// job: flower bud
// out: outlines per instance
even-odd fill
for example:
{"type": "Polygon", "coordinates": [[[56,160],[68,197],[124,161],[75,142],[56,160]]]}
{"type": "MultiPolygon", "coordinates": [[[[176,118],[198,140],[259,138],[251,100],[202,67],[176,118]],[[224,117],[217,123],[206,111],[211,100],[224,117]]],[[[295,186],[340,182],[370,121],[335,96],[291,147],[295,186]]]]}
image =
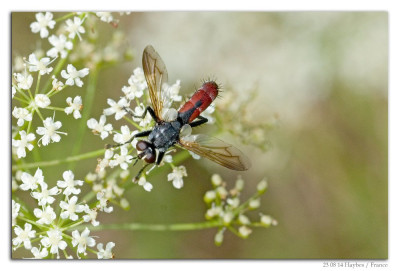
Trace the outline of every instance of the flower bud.
{"type": "Polygon", "coordinates": [[[203,202],[209,203],[215,200],[216,196],[216,192],[212,190],[211,191],[207,191],[204,196],[203,200],[205,201],[203,202]]]}
{"type": "Polygon", "coordinates": [[[241,176],[238,176],[238,180],[237,178],[235,185],[235,189],[239,191],[242,191],[244,187],[244,181],[241,176]]]}
{"type": "Polygon", "coordinates": [[[231,212],[228,212],[224,213],[222,218],[224,223],[224,225],[228,226],[232,221],[234,217],[232,213],[231,212]]]}
{"type": "Polygon", "coordinates": [[[272,221],[272,217],[268,216],[270,215],[265,215],[261,214],[260,223],[265,226],[268,227],[271,225],[272,221]]]}
{"type": "Polygon", "coordinates": [[[249,208],[251,209],[255,209],[260,207],[260,199],[256,198],[258,199],[254,199],[249,202],[249,208]]]}
{"type": "Polygon", "coordinates": [[[265,192],[268,187],[268,184],[266,178],[263,179],[258,183],[257,188],[258,193],[261,194],[265,192]]]}
{"type": "Polygon", "coordinates": [[[226,189],[223,187],[221,186],[217,188],[216,191],[218,195],[221,199],[225,199],[227,197],[228,193],[226,189]]]}
{"type": "Polygon", "coordinates": [[[239,214],[238,220],[239,218],[239,223],[243,225],[247,225],[250,224],[250,221],[248,217],[242,214],[240,216],[239,214]]]}
{"type": "Polygon", "coordinates": [[[212,184],[216,187],[221,185],[222,183],[222,179],[220,175],[218,174],[213,174],[211,178],[212,184]]]}
{"type": "Polygon", "coordinates": [[[122,198],[120,201],[120,203],[121,207],[125,210],[128,210],[130,206],[129,202],[126,198],[122,198]]]}
{"type": "Polygon", "coordinates": [[[214,238],[214,241],[216,246],[220,246],[222,244],[223,240],[223,236],[225,229],[226,228],[222,228],[222,229],[218,231],[214,238]]]}
{"type": "Polygon", "coordinates": [[[239,229],[239,235],[243,238],[247,238],[252,232],[252,230],[246,226],[241,226],[239,229]]]}

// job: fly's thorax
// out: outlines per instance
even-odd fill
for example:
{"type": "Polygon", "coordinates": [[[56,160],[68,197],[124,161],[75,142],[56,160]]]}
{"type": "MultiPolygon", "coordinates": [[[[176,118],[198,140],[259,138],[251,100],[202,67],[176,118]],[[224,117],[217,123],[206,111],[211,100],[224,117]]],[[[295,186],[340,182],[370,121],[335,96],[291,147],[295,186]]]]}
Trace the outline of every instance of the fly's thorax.
{"type": "Polygon", "coordinates": [[[175,121],[171,122],[164,122],[155,126],[155,127],[148,137],[149,141],[155,146],[155,148],[162,150],[166,150],[177,142],[179,138],[179,133],[181,126],[180,122],[178,121],[175,121]]]}

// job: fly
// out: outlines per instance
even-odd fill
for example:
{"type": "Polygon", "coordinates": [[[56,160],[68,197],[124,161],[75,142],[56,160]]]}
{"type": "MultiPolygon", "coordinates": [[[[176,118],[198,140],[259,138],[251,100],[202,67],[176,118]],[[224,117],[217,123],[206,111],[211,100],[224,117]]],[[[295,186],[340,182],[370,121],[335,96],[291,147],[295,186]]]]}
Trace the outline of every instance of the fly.
{"type": "Polygon", "coordinates": [[[137,133],[129,140],[125,143],[108,147],[120,146],[132,142],[134,138],[147,137],[147,140],[139,140],[136,145],[138,153],[134,166],[142,158],[147,164],[143,166],[137,175],[136,179],[140,176],[145,168],[151,164],[160,165],[167,150],[176,144],[194,153],[211,160],[223,166],[233,170],[243,171],[249,169],[251,165],[249,159],[237,148],[219,139],[209,136],[201,134],[197,135],[191,135],[191,128],[204,124],[209,120],[200,115],[212,102],[217,97],[219,90],[219,86],[213,81],[206,81],[179,110],[174,109],[170,109],[163,115],[163,105],[164,103],[162,89],[163,84],[168,83],[168,75],[166,67],[162,59],[152,46],[148,45],[144,50],[142,60],[142,64],[152,106],[147,106],[142,116],[137,116],[130,112],[133,117],[139,117],[144,118],[148,112],[156,123],[153,129],[137,133]]]}

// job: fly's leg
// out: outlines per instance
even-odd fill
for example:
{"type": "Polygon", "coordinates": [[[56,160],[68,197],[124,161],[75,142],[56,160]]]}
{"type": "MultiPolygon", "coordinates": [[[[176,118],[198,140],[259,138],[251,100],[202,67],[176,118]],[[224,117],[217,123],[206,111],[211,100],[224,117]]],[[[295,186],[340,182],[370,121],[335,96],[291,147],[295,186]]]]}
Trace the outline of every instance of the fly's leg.
{"type": "Polygon", "coordinates": [[[145,168],[149,166],[151,164],[145,164],[140,170],[136,176],[135,175],[134,181],[136,182],[138,180],[142,173],[145,169],[145,168]]]}
{"type": "Polygon", "coordinates": [[[139,137],[144,137],[149,135],[152,131],[153,130],[146,130],[148,131],[143,131],[136,134],[132,136],[133,137],[126,142],[113,145],[109,144],[106,144],[105,147],[106,149],[118,147],[132,142],[134,138],[139,137]]]}
{"type": "MultiPolygon", "coordinates": [[[[159,152],[156,163],[154,165],[150,170],[145,173],[147,174],[157,166],[161,163],[164,156],[165,152],[159,152]]],[[[137,181],[143,172],[150,164],[145,164],[140,170],[136,176],[134,180],[137,181]]],[[[138,159],[137,159],[134,164],[133,166],[137,164],[138,159]]]]}
{"type": "Polygon", "coordinates": [[[164,156],[165,152],[162,152],[160,151],[157,158],[156,164],[157,166],[161,164],[159,163],[161,163],[164,156]]]}
{"type": "Polygon", "coordinates": [[[123,107],[123,108],[130,116],[135,118],[139,118],[143,119],[146,115],[148,111],[155,122],[156,121],[158,124],[160,121],[160,120],[156,115],[153,109],[149,106],[147,106],[143,114],[141,115],[135,115],[131,109],[127,107],[123,107]]]}
{"type": "Polygon", "coordinates": [[[194,127],[196,127],[205,123],[208,122],[208,119],[202,116],[198,116],[198,120],[194,121],[188,124],[193,128],[194,127]]]}

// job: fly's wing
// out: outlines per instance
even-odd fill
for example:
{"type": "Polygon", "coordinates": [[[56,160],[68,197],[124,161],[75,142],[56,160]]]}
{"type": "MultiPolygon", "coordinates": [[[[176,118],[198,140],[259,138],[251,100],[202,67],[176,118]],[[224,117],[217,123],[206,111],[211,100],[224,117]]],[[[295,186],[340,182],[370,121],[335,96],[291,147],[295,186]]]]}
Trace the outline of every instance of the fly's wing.
{"type": "Polygon", "coordinates": [[[188,150],[193,152],[201,156],[209,159],[227,168],[240,171],[244,171],[250,168],[251,166],[250,160],[237,148],[219,139],[210,136],[199,134],[201,135],[191,135],[181,138],[179,144],[188,150]]]}
{"type": "Polygon", "coordinates": [[[155,113],[158,119],[162,119],[163,100],[162,99],[162,85],[168,81],[168,75],[166,67],[163,61],[159,55],[151,45],[148,45],[144,50],[142,60],[142,64],[146,81],[148,86],[151,102],[155,113]]]}

